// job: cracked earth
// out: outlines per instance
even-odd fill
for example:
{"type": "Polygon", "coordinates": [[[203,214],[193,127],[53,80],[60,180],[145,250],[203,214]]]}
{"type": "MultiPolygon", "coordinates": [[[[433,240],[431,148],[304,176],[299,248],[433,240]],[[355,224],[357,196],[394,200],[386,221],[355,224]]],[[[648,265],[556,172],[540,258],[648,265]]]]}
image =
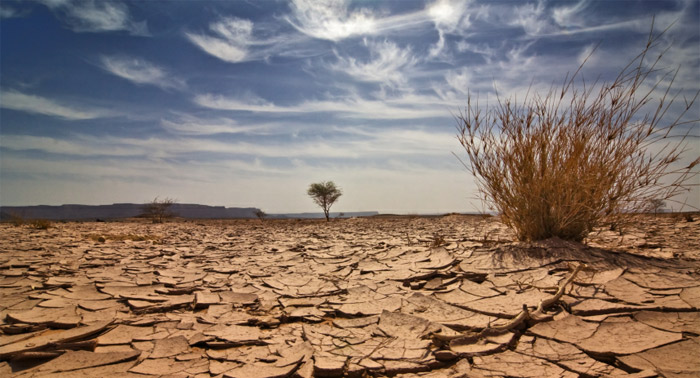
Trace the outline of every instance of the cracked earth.
{"type": "Polygon", "coordinates": [[[641,217],[622,234],[606,230],[591,235],[585,245],[553,239],[534,243],[514,243],[510,232],[494,218],[452,215],[441,217],[378,217],[324,221],[298,220],[175,221],[158,225],[134,221],[107,223],[57,223],[46,231],[0,224],[0,376],[33,377],[185,376],[198,377],[331,377],[350,376],[449,377],[700,377],[700,221],[689,222],[673,216],[641,217]]]}

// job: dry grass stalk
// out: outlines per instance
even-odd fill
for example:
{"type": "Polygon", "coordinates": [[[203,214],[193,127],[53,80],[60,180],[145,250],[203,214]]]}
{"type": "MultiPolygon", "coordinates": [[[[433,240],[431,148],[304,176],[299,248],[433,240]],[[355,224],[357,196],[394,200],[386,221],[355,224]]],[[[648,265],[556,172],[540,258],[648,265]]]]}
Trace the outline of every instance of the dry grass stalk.
{"type": "Polygon", "coordinates": [[[652,199],[667,200],[689,189],[689,179],[698,173],[692,169],[700,162],[700,158],[685,168],[674,169],[686,147],[686,135],[674,141],[667,139],[678,126],[695,122],[682,121],[697,97],[685,101],[683,109],[670,120],[669,109],[678,95],[671,95],[671,88],[677,71],[665,74],[659,79],[652,79],[663,53],[655,60],[646,61],[662,35],[653,36],[653,27],[644,50],[622,70],[614,81],[597,85],[577,87],[576,82],[585,61],[572,76],[567,76],[560,90],[553,87],[545,96],[528,94],[523,103],[498,98],[498,105],[483,112],[478,103],[474,104],[470,95],[465,110],[458,115],[458,138],[469,159],[465,166],[476,177],[482,198],[500,213],[505,224],[514,229],[519,240],[538,240],[556,236],[563,239],[581,241],[594,227],[621,223],[626,213],[643,211],[652,199]],[[641,115],[642,110],[651,105],[652,96],[666,80],[667,86],[654,111],[641,115]],[[658,153],[651,150],[652,144],[665,143],[658,153]],[[642,89],[650,81],[650,89],[642,89]]]}

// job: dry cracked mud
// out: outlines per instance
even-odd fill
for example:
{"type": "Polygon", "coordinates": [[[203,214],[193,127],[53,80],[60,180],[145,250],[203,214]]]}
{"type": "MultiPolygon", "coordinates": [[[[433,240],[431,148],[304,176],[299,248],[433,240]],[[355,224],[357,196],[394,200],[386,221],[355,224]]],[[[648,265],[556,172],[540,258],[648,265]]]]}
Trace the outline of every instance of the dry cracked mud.
{"type": "Polygon", "coordinates": [[[602,230],[580,244],[553,239],[532,243],[515,243],[507,229],[494,218],[452,215],[441,217],[377,217],[324,221],[296,220],[176,221],[157,225],[136,221],[105,223],[57,223],[46,231],[0,224],[0,376],[33,377],[187,376],[196,377],[329,377],[352,376],[443,377],[700,377],[700,221],[689,222],[672,216],[642,217],[622,234],[602,230]]]}

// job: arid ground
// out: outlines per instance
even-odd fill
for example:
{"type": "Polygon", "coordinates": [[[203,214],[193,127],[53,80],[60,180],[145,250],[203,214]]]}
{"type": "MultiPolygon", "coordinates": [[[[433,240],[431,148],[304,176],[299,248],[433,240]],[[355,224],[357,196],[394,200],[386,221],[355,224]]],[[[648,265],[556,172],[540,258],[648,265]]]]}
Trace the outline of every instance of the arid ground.
{"type": "Polygon", "coordinates": [[[494,217],[452,215],[440,217],[378,217],[324,221],[298,220],[174,221],[153,225],[141,220],[105,223],[55,223],[47,231],[3,223],[0,227],[0,376],[47,376],[98,377],[118,376],[275,377],[394,376],[405,377],[575,377],[579,376],[700,377],[700,220],[689,221],[678,215],[644,216],[622,232],[600,231],[581,244],[552,239],[534,243],[513,243],[512,234],[494,217]]]}

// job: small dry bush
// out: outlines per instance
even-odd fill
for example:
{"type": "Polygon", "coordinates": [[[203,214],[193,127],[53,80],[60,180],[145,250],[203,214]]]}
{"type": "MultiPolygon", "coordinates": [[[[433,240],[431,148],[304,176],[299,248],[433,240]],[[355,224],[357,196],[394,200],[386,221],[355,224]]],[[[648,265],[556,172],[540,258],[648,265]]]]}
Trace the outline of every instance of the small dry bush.
{"type": "Polygon", "coordinates": [[[13,226],[18,227],[23,225],[26,223],[25,219],[21,216],[17,214],[13,213],[11,213],[10,216],[10,222],[13,226]]]}
{"type": "Polygon", "coordinates": [[[169,198],[160,199],[157,197],[152,201],[141,206],[143,212],[141,216],[151,219],[152,223],[163,223],[166,219],[174,217],[174,213],[169,209],[177,202],[173,199],[169,198]]]}
{"type": "Polygon", "coordinates": [[[644,50],[610,82],[577,86],[578,78],[585,61],[571,77],[566,77],[560,90],[553,87],[545,96],[529,94],[520,105],[514,101],[498,99],[497,106],[484,111],[469,97],[466,109],[457,116],[459,141],[466,151],[468,160],[464,165],[476,178],[482,199],[500,213],[502,221],[514,230],[520,240],[540,240],[555,236],[569,240],[582,241],[594,227],[605,225],[619,225],[626,214],[643,210],[652,199],[667,200],[689,189],[687,180],[695,175],[692,170],[700,159],[680,170],[674,169],[687,145],[684,137],[672,142],[664,141],[677,126],[688,123],[682,121],[697,97],[685,101],[683,108],[670,119],[669,109],[677,96],[670,92],[676,73],[672,72],[652,80],[658,73],[656,67],[664,53],[647,63],[647,57],[658,44],[660,35],[654,36],[653,27],[644,50]],[[663,82],[670,83],[654,108],[646,114],[639,114],[651,105],[652,96],[663,82]],[[660,152],[651,152],[650,145],[666,142],[660,152]]]}
{"type": "Polygon", "coordinates": [[[31,228],[40,230],[44,230],[48,229],[52,226],[52,222],[48,220],[44,219],[35,219],[37,220],[33,220],[28,223],[31,228]]]}
{"type": "Polygon", "coordinates": [[[430,247],[433,248],[437,248],[447,244],[446,240],[445,239],[442,235],[438,233],[434,233],[432,239],[430,243],[430,247]]]}

